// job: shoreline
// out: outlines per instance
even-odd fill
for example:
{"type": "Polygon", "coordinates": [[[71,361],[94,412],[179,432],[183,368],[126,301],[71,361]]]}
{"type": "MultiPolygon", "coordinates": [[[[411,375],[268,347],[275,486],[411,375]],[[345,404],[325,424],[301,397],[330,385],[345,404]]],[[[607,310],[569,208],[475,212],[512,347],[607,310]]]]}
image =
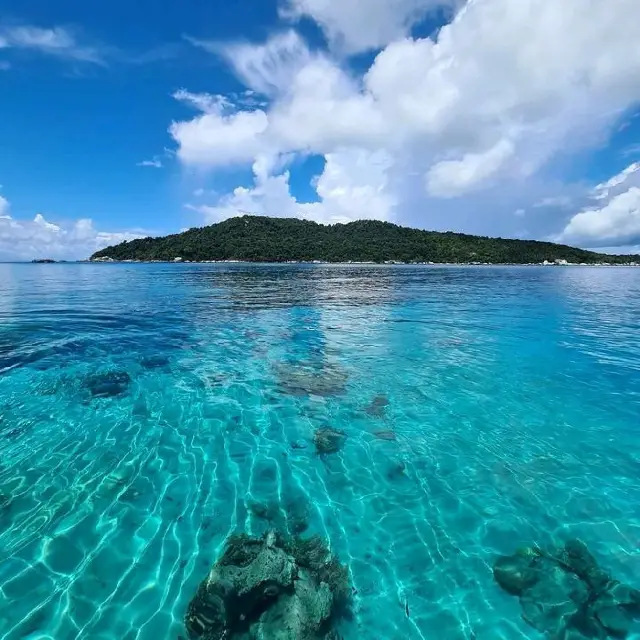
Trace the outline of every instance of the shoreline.
{"type": "Polygon", "coordinates": [[[138,260],[131,259],[119,260],[101,258],[84,260],[38,261],[6,262],[2,264],[35,264],[39,265],[62,264],[156,264],[182,264],[205,265],[213,264],[287,266],[295,265],[316,266],[376,266],[380,267],[397,266],[457,267],[496,267],[500,266],[545,267],[640,267],[640,263],[633,261],[626,263],[572,263],[564,261],[558,262],[523,263],[456,262],[412,262],[390,261],[381,262],[351,261],[341,262],[317,261],[282,261],[274,262],[264,261],[218,260],[138,260]]]}

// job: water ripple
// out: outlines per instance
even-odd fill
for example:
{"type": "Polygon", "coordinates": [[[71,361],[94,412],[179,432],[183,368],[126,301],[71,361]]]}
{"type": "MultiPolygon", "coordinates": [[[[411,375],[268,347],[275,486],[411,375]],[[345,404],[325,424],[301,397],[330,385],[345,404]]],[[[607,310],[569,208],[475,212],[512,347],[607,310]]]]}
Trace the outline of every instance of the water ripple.
{"type": "Polygon", "coordinates": [[[496,554],[513,552],[516,546],[581,536],[604,565],[620,579],[640,586],[640,454],[637,430],[640,400],[640,271],[620,269],[450,268],[345,266],[150,265],[0,265],[0,640],[31,638],[156,640],[180,638],[185,607],[231,532],[260,533],[274,524],[291,532],[321,533],[350,570],[355,590],[355,615],[340,631],[345,638],[433,638],[491,640],[538,637],[521,619],[518,606],[494,585],[490,569],[496,554]],[[337,453],[317,455],[313,433],[327,427],[345,432],[344,446],[337,453]]]}

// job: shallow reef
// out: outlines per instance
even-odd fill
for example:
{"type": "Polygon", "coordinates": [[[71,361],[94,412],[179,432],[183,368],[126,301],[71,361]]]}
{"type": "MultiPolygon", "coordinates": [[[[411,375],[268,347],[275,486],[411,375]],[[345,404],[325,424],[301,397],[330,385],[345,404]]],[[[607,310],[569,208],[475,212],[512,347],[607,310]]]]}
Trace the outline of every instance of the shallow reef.
{"type": "Polygon", "coordinates": [[[599,567],[597,562],[584,543],[579,540],[570,540],[563,546],[545,550],[535,547],[521,549],[512,555],[499,557],[493,567],[494,578],[505,591],[520,598],[523,620],[552,640],[575,640],[617,638],[626,638],[632,626],[634,617],[640,615],[640,591],[620,583],[599,567]]]}
{"type": "Polygon", "coordinates": [[[350,586],[348,569],[331,554],[325,541],[319,537],[304,539],[298,537],[288,538],[271,531],[259,539],[241,534],[230,537],[223,553],[199,588],[189,604],[185,618],[185,628],[190,639],[197,640],[241,639],[247,640],[339,640],[333,625],[349,610],[350,586]]]}
{"type": "Polygon", "coordinates": [[[314,444],[319,455],[336,453],[341,450],[347,438],[347,434],[343,431],[327,427],[316,430],[314,437],[314,444]]]}

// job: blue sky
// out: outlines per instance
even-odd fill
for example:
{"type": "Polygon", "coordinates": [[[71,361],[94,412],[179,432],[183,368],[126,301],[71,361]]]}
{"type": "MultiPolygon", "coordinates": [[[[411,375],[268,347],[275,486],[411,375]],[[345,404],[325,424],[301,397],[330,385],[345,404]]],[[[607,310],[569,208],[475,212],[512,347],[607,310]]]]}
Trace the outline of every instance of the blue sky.
{"type": "Polygon", "coordinates": [[[640,244],[640,46],[634,26],[640,23],[640,5],[634,0],[520,0],[299,0],[241,0],[191,3],[167,2],[54,3],[36,0],[0,2],[0,259],[84,257],[103,245],[140,235],[168,233],[245,213],[303,217],[329,223],[372,217],[423,228],[548,239],[629,253],[640,244]]]}

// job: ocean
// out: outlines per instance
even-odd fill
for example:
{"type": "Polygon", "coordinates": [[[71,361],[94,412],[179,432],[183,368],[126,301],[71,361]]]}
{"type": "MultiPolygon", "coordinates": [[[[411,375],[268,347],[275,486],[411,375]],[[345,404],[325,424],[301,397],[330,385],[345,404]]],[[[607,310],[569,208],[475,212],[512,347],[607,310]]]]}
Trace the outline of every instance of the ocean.
{"type": "Polygon", "coordinates": [[[544,637],[523,619],[518,599],[500,589],[491,573],[495,558],[527,545],[555,545],[578,537],[613,577],[640,589],[640,269],[572,267],[457,267],[345,265],[0,264],[0,640],[175,640],[186,635],[182,622],[190,600],[233,532],[260,535],[273,527],[307,536],[320,534],[349,570],[353,591],[352,613],[337,628],[344,640],[511,640],[544,637]],[[335,452],[317,452],[315,434],[324,428],[342,435],[335,452]]]}

